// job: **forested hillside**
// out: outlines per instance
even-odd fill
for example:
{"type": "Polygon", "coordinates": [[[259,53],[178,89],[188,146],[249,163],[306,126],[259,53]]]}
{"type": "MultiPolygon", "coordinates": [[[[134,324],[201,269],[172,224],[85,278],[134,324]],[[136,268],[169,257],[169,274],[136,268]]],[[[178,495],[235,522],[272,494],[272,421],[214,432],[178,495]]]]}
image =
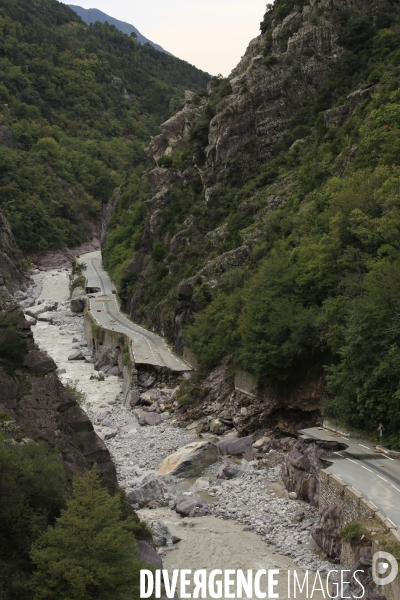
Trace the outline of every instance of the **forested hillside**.
{"type": "Polygon", "coordinates": [[[143,151],[151,135],[157,133],[159,124],[181,105],[185,89],[199,89],[207,83],[209,76],[185,62],[141,44],[107,24],[85,25],[69,7],[54,0],[0,0],[0,206],[10,223],[20,249],[25,252],[39,252],[51,248],[75,245],[85,239],[88,218],[100,222],[101,204],[108,200],[117,186],[125,184],[135,171],[140,174],[146,166],[147,158],[143,151]]]}
{"type": "MultiPolygon", "coordinates": [[[[151,191],[144,189],[132,196],[125,190],[109,222],[110,231],[103,255],[120,288],[120,295],[131,315],[170,337],[181,351],[187,346],[200,362],[204,374],[228,356],[233,372],[241,368],[256,377],[260,389],[281,390],[323,377],[325,391],[319,400],[325,415],[373,433],[382,421],[394,447],[400,444],[400,21],[398,4],[390,0],[310,3],[306,0],[278,0],[268,8],[261,26],[261,35],[251,43],[245,56],[227,81],[213,79],[207,90],[196,95],[174,119],[189,129],[177,144],[169,122],[148,150],[159,165],[148,175],[151,191]]],[[[196,402],[196,387],[185,398],[196,402]]]]}
{"type": "Polygon", "coordinates": [[[148,39],[139,32],[137,28],[130,24],[116,19],[97,9],[86,9],[76,5],[68,4],[80,18],[87,24],[98,22],[103,23],[107,22],[111,25],[113,25],[120,31],[130,36],[133,32],[135,35],[137,40],[142,44],[149,44],[161,52],[166,52],[162,47],[148,39]]]}

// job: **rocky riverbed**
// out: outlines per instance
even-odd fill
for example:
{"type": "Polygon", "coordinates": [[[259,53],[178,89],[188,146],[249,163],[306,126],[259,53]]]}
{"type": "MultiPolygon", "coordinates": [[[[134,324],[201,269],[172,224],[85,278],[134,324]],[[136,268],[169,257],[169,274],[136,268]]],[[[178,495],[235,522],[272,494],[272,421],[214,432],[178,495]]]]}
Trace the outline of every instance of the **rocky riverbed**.
{"type": "MultiPolygon", "coordinates": [[[[300,571],[308,570],[326,572],[336,567],[319,554],[310,534],[310,529],[317,519],[317,510],[306,503],[290,498],[281,482],[279,466],[260,469],[257,461],[240,461],[234,458],[238,471],[233,479],[217,479],[215,474],[223,464],[221,459],[206,469],[197,487],[192,485],[196,478],[184,481],[174,478],[173,493],[166,496],[165,506],[155,502],[152,508],[139,508],[138,502],[132,501],[142,519],[149,523],[161,520],[169,527],[171,534],[182,541],[172,546],[165,545],[159,549],[167,569],[229,568],[240,569],[280,568],[284,571],[290,569],[300,571]],[[198,494],[208,501],[207,515],[202,517],[181,517],[174,509],[178,495],[184,491],[184,495],[198,494]]],[[[141,427],[138,422],[143,410],[139,409],[122,406],[122,380],[113,374],[99,380],[84,338],[84,318],[71,313],[69,307],[68,270],[61,269],[38,273],[34,277],[36,285],[36,303],[47,301],[53,309],[47,321],[39,320],[33,329],[36,342],[52,356],[58,366],[61,379],[66,384],[73,384],[84,396],[83,406],[92,420],[96,431],[106,443],[116,465],[120,487],[125,489],[129,497],[136,498],[138,489],[149,480],[151,485],[158,476],[156,472],[164,458],[191,442],[222,439],[208,433],[203,434],[201,439],[191,430],[179,428],[173,413],[162,412],[160,425],[141,427]],[[73,350],[82,352],[82,360],[67,360],[73,350]]],[[[286,585],[282,582],[280,597],[287,597],[282,593],[286,585]]],[[[307,595],[297,594],[301,599],[307,595]]]]}

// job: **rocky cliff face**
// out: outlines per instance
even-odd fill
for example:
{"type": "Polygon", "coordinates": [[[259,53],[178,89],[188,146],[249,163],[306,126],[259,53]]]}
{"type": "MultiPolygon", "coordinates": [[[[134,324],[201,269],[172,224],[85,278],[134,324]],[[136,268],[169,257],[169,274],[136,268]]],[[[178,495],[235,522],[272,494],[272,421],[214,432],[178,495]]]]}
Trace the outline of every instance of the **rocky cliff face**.
{"type": "MultiPolygon", "coordinates": [[[[147,197],[141,190],[129,208],[116,195],[105,211],[106,228],[120,228],[114,239],[123,240],[125,222],[136,209],[135,204],[145,199],[145,216],[140,224],[125,242],[135,248],[121,278],[120,295],[125,309],[135,321],[144,323],[170,340],[181,354],[185,351],[184,326],[193,321],[195,313],[203,313],[221,291],[227,294],[245,285],[273,244],[267,237],[274,236],[273,214],[294,202],[299,202],[298,183],[299,157],[306,139],[316,138],[320,128],[326,130],[348,120],[360,104],[367,105],[375,88],[367,79],[363,84],[348,76],[342,87],[340,65],[359,60],[352,53],[371,33],[372,22],[377,32],[383,26],[391,5],[390,0],[320,0],[278,0],[267,11],[261,24],[261,34],[251,41],[245,55],[226,81],[214,77],[203,92],[194,95],[188,92],[182,109],[161,126],[161,134],[152,138],[146,153],[155,160],[155,167],[143,175],[148,190],[147,197]],[[282,168],[278,162],[283,153],[286,157],[282,168]]],[[[303,384],[298,379],[296,392],[279,389],[267,416],[278,410],[306,410],[310,416],[318,411],[324,390],[324,379],[317,365],[313,380],[303,384]]],[[[357,147],[348,147],[330,173],[344,174],[355,157],[357,147]]],[[[120,256],[121,242],[113,246],[105,239],[105,257],[120,256]]]]}
{"type": "MultiPolygon", "coordinates": [[[[240,186],[261,169],[266,185],[270,182],[267,164],[289,137],[294,139],[291,151],[301,151],[302,138],[311,131],[309,125],[298,125],[307,122],[307,114],[313,111],[316,94],[326,86],[340,57],[349,43],[346,32],[350,15],[357,14],[353,33],[362,37],[365,20],[374,18],[380,10],[388,5],[387,0],[350,0],[344,3],[337,0],[299,1],[280,0],[265,13],[261,34],[251,41],[244,56],[227,81],[212,80],[202,94],[186,93],[186,103],[180,111],[161,126],[161,134],[152,138],[147,153],[159,165],[145,175],[152,188],[148,197],[142,248],[136,252],[126,269],[126,278],[130,283],[125,305],[134,319],[150,322],[153,328],[174,341],[179,351],[183,351],[182,329],[190,310],[199,311],[208,303],[204,291],[205,286],[213,288],[225,273],[246,265],[253,247],[262,237],[262,231],[257,225],[269,212],[285,203],[292,191],[291,176],[272,187],[267,195],[257,194],[236,206],[241,244],[225,252],[220,251],[229,236],[229,225],[225,221],[213,229],[213,214],[221,202],[226,180],[240,186]],[[149,303],[144,291],[149,281],[159,276],[151,257],[155,244],[167,245],[170,260],[164,259],[164,269],[176,282],[174,289],[176,302],[173,315],[172,289],[168,299],[149,312],[146,307],[149,303]],[[170,235],[165,222],[175,218],[177,188],[187,190],[186,216],[170,235]],[[203,215],[211,214],[208,225],[200,226],[199,215],[191,214],[191,203],[195,204],[197,197],[204,202],[203,215]],[[200,255],[193,262],[190,274],[185,260],[180,260],[183,249],[190,247],[200,255]],[[172,163],[171,157],[181,152],[179,160],[172,163]],[[189,151],[187,144],[189,138],[192,142],[189,151]],[[203,291],[194,290],[203,285],[203,291]]],[[[326,125],[347,120],[359,103],[369,98],[374,88],[370,86],[351,93],[344,104],[321,111],[326,125]]],[[[118,201],[116,196],[104,211],[106,224],[117,207],[118,201]]],[[[324,110],[323,94],[318,101],[324,110]]]]}
{"type": "Polygon", "coordinates": [[[35,345],[32,332],[17,301],[9,294],[5,286],[0,286],[0,387],[2,391],[0,401],[1,428],[17,440],[27,438],[43,442],[50,447],[56,449],[69,475],[81,473],[96,462],[99,471],[107,476],[112,483],[116,483],[115,468],[105,445],[94,431],[90,420],[68,391],[62,385],[56,373],[56,365],[52,359],[35,345]]]}
{"type": "Polygon", "coordinates": [[[11,293],[24,286],[24,282],[25,278],[23,272],[22,266],[14,239],[9,224],[4,216],[0,211],[0,286],[5,286],[11,293]]]}
{"type": "MultiPolygon", "coordinates": [[[[223,99],[217,107],[216,115],[210,122],[209,143],[205,151],[206,159],[201,175],[206,189],[214,185],[233,161],[244,179],[261,166],[269,161],[293,125],[293,113],[308,103],[310,99],[329,79],[334,63],[344,50],[342,43],[343,33],[343,16],[355,10],[370,18],[387,2],[383,0],[351,0],[346,3],[336,0],[309,1],[311,2],[276,2],[276,9],[267,11],[262,24],[263,34],[251,41],[244,56],[229,78],[233,93],[223,99]]],[[[346,105],[346,115],[350,114],[362,97],[355,95],[346,105]]]]}

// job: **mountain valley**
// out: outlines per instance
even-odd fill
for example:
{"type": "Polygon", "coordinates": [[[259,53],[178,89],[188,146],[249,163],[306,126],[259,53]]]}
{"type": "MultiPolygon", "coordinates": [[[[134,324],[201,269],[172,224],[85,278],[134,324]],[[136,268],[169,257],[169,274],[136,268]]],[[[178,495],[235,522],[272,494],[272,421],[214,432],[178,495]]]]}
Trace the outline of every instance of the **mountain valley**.
{"type": "MultiPolygon", "coordinates": [[[[382,590],[371,580],[372,551],[385,548],[400,561],[400,533],[383,508],[370,503],[351,485],[329,471],[333,463],[351,461],[366,477],[397,490],[397,474],[386,480],[377,474],[400,455],[400,9],[396,0],[278,0],[268,5],[257,36],[229,77],[212,77],[127,29],[101,12],[99,19],[55,0],[0,0],[0,472],[0,600],[77,600],[137,597],[140,568],[188,568],[230,568],[229,552],[237,568],[262,568],[258,555],[268,565],[326,574],[331,568],[353,569],[366,565],[365,600],[395,600],[398,588],[382,590]],[[369,453],[348,454],[347,434],[369,453]],[[155,347],[163,348],[164,363],[155,358],[155,347]],[[93,250],[107,272],[100,275],[93,250]]],[[[342,584],[338,598],[350,590],[342,584]]]]}

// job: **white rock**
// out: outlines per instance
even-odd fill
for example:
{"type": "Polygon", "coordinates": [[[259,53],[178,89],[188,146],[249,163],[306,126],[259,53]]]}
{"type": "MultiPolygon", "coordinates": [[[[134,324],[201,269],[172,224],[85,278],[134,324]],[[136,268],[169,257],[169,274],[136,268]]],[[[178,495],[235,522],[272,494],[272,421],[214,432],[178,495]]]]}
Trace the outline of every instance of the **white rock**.
{"type": "Polygon", "coordinates": [[[47,311],[42,313],[41,312],[38,316],[38,319],[39,321],[52,322],[55,316],[53,311],[47,311]]]}
{"type": "Polygon", "coordinates": [[[74,350],[68,357],[68,359],[69,361],[74,360],[80,360],[84,359],[83,355],[82,354],[79,350],[74,350]]]}
{"type": "Polygon", "coordinates": [[[260,438],[260,439],[253,443],[253,448],[258,448],[262,447],[265,441],[264,438],[260,438]]]}
{"type": "Polygon", "coordinates": [[[37,323],[37,319],[27,314],[25,314],[25,318],[27,322],[30,326],[35,326],[37,323]]]}

